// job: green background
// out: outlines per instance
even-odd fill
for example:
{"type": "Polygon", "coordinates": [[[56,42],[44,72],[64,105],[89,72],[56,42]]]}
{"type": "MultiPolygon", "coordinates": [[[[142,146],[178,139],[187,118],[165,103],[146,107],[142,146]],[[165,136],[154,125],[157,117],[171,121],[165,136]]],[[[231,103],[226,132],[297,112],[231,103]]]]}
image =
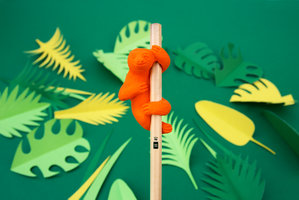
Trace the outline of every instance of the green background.
{"type": "MultiPolygon", "coordinates": [[[[220,49],[228,42],[233,42],[240,46],[245,60],[255,63],[264,69],[264,77],[275,83],[283,95],[292,93],[295,99],[299,97],[298,85],[299,49],[299,2],[294,0],[280,1],[232,1],[222,0],[192,1],[188,0],[180,1],[148,1],[138,0],[132,1],[50,0],[0,0],[0,77],[11,79],[24,67],[29,58],[23,51],[37,48],[36,37],[45,42],[53,35],[56,27],[60,28],[73,53],[86,70],[85,75],[87,82],[64,80],[57,76],[63,86],[95,92],[118,92],[121,82],[92,57],[92,52],[97,49],[102,49],[106,52],[112,52],[116,35],[124,25],[131,21],[140,19],[161,23],[163,27],[163,46],[170,50],[174,50],[179,46],[184,47],[196,41],[204,42],[218,54],[220,49]]],[[[135,121],[130,110],[120,121],[111,125],[95,126],[84,124],[85,136],[89,141],[92,149],[89,158],[75,170],[48,179],[38,178],[28,178],[10,171],[10,166],[20,138],[9,139],[0,136],[0,199],[66,199],[80,186],[84,174],[96,150],[105,136],[114,127],[114,132],[102,156],[101,161],[116,150],[129,136],[133,139],[115,165],[102,188],[99,199],[106,199],[111,185],[116,178],[121,178],[126,181],[139,199],[149,199],[149,133],[141,128],[135,121]]],[[[196,115],[193,104],[199,100],[205,99],[228,105],[242,112],[252,119],[256,126],[255,138],[277,151],[276,157],[251,142],[243,147],[236,147],[218,137],[218,141],[235,152],[250,156],[251,160],[257,160],[266,181],[265,200],[299,199],[299,160],[268,123],[260,114],[261,109],[266,108],[273,110],[299,130],[298,115],[298,105],[286,107],[249,104],[230,104],[229,99],[233,92],[233,88],[217,88],[211,80],[201,80],[179,71],[173,64],[163,76],[163,97],[170,101],[176,114],[193,127],[193,119],[196,115]]],[[[187,176],[181,169],[170,166],[163,166],[163,199],[205,199],[206,195],[201,189],[195,190],[187,176]]],[[[200,188],[204,185],[201,180],[206,163],[211,157],[199,142],[195,145],[191,158],[191,170],[200,188]]],[[[201,134],[196,128],[194,131],[200,138],[201,134]]],[[[1,84],[1,90],[6,86],[1,84]]]]}

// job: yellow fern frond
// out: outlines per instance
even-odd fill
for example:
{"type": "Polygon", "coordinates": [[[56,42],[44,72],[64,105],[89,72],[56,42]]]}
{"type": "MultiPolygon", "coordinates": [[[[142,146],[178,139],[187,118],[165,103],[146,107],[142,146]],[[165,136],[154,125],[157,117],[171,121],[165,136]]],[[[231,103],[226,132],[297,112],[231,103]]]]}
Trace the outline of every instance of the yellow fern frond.
{"type": "Polygon", "coordinates": [[[69,79],[74,79],[75,81],[77,77],[84,81],[87,81],[81,73],[85,71],[79,63],[81,61],[74,61],[74,55],[71,55],[71,51],[69,50],[70,46],[68,44],[66,47],[66,40],[64,40],[59,28],[57,28],[55,33],[51,39],[47,42],[42,42],[38,39],[35,40],[39,44],[40,48],[32,51],[28,51],[25,53],[34,54],[39,54],[40,56],[35,60],[33,64],[39,63],[39,67],[43,67],[48,68],[53,66],[52,70],[58,69],[57,73],[59,74],[64,71],[63,77],[69,76],[69,79]]]}
{"type": "Polygon", "coordinates": [[[279,91],[275,85],[269,81],[265,79],[261,78],[261,79],[251,84],[246,83],[239,86],[239,88],[234,91],[234,96],[233,94],[229,102],[254,102],[267,103],[278,104],[283,103],[285,107],[286,106],[295,104],[295,102],[292,95],[290,94],[282,97],[279,91]]]}
{"type": "Polygon", "coordinates": [[[107,123],[117,122],[116,117],[121,117],[125,113],[128,108],[125,104],[117,99],[113,99],[114,94],[109,95],[109,93],[103,94],[101,93],[97,95],[92,95],[82,102],[75,106],[71,108],[65,110],[57,111],[54,114],[56,119],[74,119],[78,120],[95,125],[100,125],[98,124],[104,125],[107,123]]]}

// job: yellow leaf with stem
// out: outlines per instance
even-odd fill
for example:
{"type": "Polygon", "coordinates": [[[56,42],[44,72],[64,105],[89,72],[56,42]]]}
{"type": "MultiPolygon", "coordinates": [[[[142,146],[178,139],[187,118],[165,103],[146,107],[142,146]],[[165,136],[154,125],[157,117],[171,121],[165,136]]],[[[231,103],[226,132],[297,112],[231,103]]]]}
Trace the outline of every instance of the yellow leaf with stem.
{"type": "Polygon", "coordinates": [[[54,114],[56,119],[74,119],[78,120],[95,125],[100,125],[98,124],[104,125],[107,123],[117,122],[116,117],[121,117],[126,111],[129,107],[122,102],[117,99],[113,99],[114,94],[109,95],[109,93],[103,94],[101,93],[97,95],[92,95],[77,105],[71,108],[64,110],[56,111],[54,114]]]}
{"type": "Polygon", "coordinates": [[[57,73],[59,74],[64,71],[63,77],[69,76],[69,79],[74,79],[75,81],[77,77],[84,81],[87,81],[81,73],[85,71],[79,63],[81,61],[74,61],[74,55],[71,55],[70,47],[68,44],[66,47],[66,40],[64,40],[59,28],[57,28],[55,33],[51,39],[47,42],[42,42],[38,39],[35,40],[39,44],[40,48],[35,50],[25,52],[30,54],[41,55],[34,61],[33,65],[39,63],[39,67],[43,67],[48,68],[52,66],[52,70],[58,69],[57,73]]]}

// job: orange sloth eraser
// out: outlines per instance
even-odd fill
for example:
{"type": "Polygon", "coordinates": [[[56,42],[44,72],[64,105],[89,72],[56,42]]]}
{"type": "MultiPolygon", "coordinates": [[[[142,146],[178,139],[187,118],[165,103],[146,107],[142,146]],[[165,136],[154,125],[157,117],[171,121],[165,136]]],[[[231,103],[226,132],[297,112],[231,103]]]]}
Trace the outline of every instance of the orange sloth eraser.
{"type": "MultiPolygon", "coordinates": [[[[129,71],[123,84],[119,91],[118,98],[123,101],[131,99],[131,106],[133,114],[138,123],[146,130],[150,130],[151,115],[166,115],[171,111],[171,106],[169,102],[163,98],[161,101],[154,102],[150,102],[150,70],[154,63],[157,62],[161,65],[163,73],[170,65],[170,58],[166,51],[162,48],[153,44],[152,49],[143,49],[139,48],[132,50],[129,54],[128,59],[129,71]]],[[[170,133],[172,130],[172,125],[162,122],[162,133],[170,133]]]]}

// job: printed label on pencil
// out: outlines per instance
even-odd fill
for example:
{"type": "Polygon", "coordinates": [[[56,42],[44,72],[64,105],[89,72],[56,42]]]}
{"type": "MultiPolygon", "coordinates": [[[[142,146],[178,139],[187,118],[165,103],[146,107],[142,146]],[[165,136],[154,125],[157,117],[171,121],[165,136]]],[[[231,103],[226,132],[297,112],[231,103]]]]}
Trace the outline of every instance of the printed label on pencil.
{"type": "Polygon", "coordinates": [[[158,142],[154,142],[153,144],[153,148],[156,149],[158,149],[158,142]]]}

